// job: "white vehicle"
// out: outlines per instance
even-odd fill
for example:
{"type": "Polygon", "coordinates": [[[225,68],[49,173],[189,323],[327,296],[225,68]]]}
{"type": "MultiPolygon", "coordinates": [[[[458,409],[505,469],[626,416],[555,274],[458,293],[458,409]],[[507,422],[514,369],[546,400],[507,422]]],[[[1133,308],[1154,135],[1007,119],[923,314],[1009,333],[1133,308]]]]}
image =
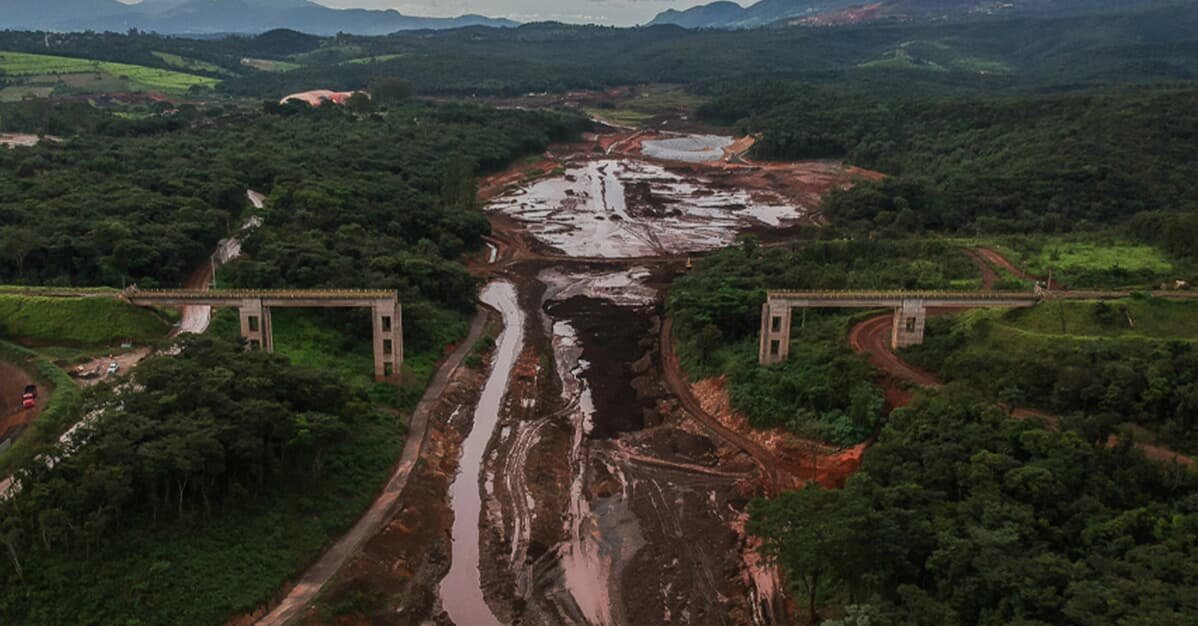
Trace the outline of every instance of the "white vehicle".
{"type": "Polygon", "coordinates": [[[119,369],[119,363],[115,361],[111,361],[107,369],[107,373],[110,375],[116,374],[119,369]]]}

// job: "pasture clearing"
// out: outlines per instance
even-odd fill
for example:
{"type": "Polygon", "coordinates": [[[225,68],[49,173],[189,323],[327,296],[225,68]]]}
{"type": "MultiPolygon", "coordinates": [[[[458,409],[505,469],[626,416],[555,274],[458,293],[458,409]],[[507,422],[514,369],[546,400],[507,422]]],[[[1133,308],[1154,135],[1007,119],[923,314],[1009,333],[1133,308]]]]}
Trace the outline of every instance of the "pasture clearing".
{"type": "Polygon", "coordinates": [[[0,71],[11,77],[26,77],[26,84],[37,87],[65,87],[93,90],[156,91],[179,94],[187,92],[191,87],[213,88],[219,83],[217,79],[170,70],[120,63],[47,55],[0,51],[0,71]]]}

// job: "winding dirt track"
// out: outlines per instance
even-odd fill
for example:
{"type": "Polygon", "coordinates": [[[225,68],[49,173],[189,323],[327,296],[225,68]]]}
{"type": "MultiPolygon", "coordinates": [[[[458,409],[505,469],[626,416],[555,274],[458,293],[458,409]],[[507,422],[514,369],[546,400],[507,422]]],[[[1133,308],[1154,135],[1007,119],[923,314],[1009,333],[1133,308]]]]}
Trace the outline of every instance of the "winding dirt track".
{"type": "Polygon", "coordinates": [[[991,264],[993,262],[989,258],[982,254],[981,249],[964,249],[964,253],[971,259],[982,273],[982,290],[987,291],[992,290],[995,284],[1000,278],[998,274],[993,268],[991,264]]]}
{"type": "MultiPolygon", "coordinates": [[[[935,374],[916,367],[896,355],[890,347],[890,336],[894,313],[886,313],[865,320],[852,327],[849,336],[849,343],[856,352],[867,354],[872,365],[883,373],[887,400],[892,409],[910,403],[911,394],[899,385],[899,381],[925,388],[938,388],[944,384],[935,374]]],[[[1193,458],[1175,452],[1165,447],[1139,442],[1135,446],[1149,459],[1160,462],[1175,461],[1182,465],[1193,465],[1193,458]]],[[[1041,418],[1055,429],[1059,427],[1059,418],[1044,411],[1025,408],[1014,408],[1009,411],[1014,419],[1041,418]]],[[[1029,275],[1017,268],[996,252],[989,250],[982,254],[986,260],[1002,267],[1020,278],[1029,279],[1029,275]]],[[[1107,445],[1112,446],[1118,444],[1118,438],[1113,435],[1107,445]]]]}
{"type": "Polygon", "coordinates": [[[309,603],[313,601],[324,586],[344,565],[365,541],[377,535],[388,521],[395,516],[401,505],[400,496],[419,457],[426,438],[430,417],[444,391],[451,374],[457,369],[483,333],[488,313],[481,308],[473,320],[468,335],[439,367],[412,415],[408,435],[401,457],[389,482],[365,514],[305,572],[295,585],[271,612],[257,622],[261,626],[281,626],[298,617],[309,603]]]}
{"type": "Polygon", "coordinates": [[[671,392],[675,394],[686,411],[690,414],[713,435],[749,454],[760,466],[768,479],[771,488],[775,488],[782,483],[782,464],[778,457],[759,444],[727,427],[704,409],[699,401],[694,395],[683,374],[673,345],[672,320],[666,317],[661,330],[660,339],[660,348],[663,364],[663,378],[671,392]]]}
{"type": "Polygon", "coordinates": [[[972,251],[981,257],[987,262],[995,266],[1002,268],[1018,278],[1023,280],[1036,281],[1041,280],[1041,277],[1032,275],[1024,271],[1012,263],[1002,255],[993,249],[983,247],[979,247],[972,251]]]}
{"type": "Polygon", "coordinates": [[[24,409],[22,397],[26,385],[36,384],[28,373],[16,364],[0,361],[0,436],[12,429],[31,424],[43,410],[51,393],[49,389],[41,388],[34,409],[24,409]]]}
{"type": "Polygon", "coordinates": [[[914,367],[897,356],[890,347],[890,342],[893,323],[893,311],[870,318],[853,327],[849,334],[849,343],[856,352],[867,354],[872,365],[894,379],[906,381],[924,387],[941,387],[941,381],[932,374],[914,367]]]}

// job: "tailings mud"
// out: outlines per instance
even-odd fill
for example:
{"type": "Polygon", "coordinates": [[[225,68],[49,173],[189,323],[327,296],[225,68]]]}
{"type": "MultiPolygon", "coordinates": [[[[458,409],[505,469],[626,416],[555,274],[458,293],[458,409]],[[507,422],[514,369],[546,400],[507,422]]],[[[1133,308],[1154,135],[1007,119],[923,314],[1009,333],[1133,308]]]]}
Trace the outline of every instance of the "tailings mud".
{"type": "Polygon", "coordinates": [[[757,483],[755,464],[745,456],[720,447],[690,421],[663,387],[658,349],[661,326],[659,294],[653,286],[669,279],[639,268],[569,272],[554,268],[542,271],[524,287],[530,299],[540,293],[539,321],[530,325],[540,355],[526,354],[510,393],[529,393],[506,403],[509,413],[501,422],[483,468],[485,509],[481,575],[491,605],[507,624],[767,624],[775,590],[758,590],[744,562],[743,510],[757,483]]]}

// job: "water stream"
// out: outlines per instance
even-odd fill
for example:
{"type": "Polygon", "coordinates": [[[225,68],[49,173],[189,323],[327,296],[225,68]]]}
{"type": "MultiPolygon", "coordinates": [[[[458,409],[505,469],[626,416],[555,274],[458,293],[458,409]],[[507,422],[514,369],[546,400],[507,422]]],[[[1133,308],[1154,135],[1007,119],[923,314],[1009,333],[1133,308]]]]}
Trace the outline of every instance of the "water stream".
{"type": "Polygon", "coordinates": [[[462,447],[459,471],[450,489],[454,521],[452,531],[452,559],[450,569],[439,587],[440,602],[453,622],[463,626],[499,626],[499,622],[485,601],[481,586],[480,568],[479,529],[481,506],[481,493],[479,481],[485,449],[497,423],[515,364],[523,348],[525,315],[519,306],[515,287],[509,282],[494,282],[487,285],[480,297],[482,302],[500,311],[504,325],[490,371],[475,411],[472,428],[462,447]]]}

